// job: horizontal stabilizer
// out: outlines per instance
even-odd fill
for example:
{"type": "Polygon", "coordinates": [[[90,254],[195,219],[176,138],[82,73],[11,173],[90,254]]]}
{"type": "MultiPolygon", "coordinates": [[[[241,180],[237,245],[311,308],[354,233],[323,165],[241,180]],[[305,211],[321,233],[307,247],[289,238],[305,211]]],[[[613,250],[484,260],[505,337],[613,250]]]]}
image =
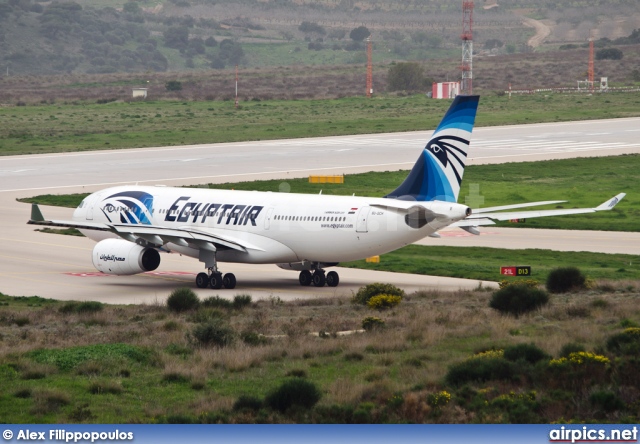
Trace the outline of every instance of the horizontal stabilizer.
{"type": "MultiPolygon", "coordinates": [[[[494,221],[504,221],[518,219],[527,219],[541,217],[581,214],[591,213],[610,210],[625,197],[626,193],[620,193],[597,207],[593,208],[559,209],[547,210],[536,210],[518,211],[498,212],[494,211],[490,212],[486,212],[489,208],[481,210],[474,210],[472,215],[451,225],[465,229],[468,227],[476,227],[482,225],[491,225],[495,223],[494,221]]],[[[513,206],[492,207],[493,211],[499,208],[520,208],[529,206],[563,202],[561,201],[550,201],[525,204],[517,204],[513,206]]]]}
{"type": "Polygon", "coordinates": [[[471,234],[476,235],[480,235],[480,232],[477,226],[463,226],[465,227],[460,227],[465,231],[466,231],[471,234]]]}
{"type": "Polygon", "coordinates": [[[473,210],[473,214],[485,213],[499,211],[513,209],[530,207],[548,205],[568,202],[566,201],[542,201],[540,202],[532,202],[528,203],[507,205],[474,209],[473,210]]]}

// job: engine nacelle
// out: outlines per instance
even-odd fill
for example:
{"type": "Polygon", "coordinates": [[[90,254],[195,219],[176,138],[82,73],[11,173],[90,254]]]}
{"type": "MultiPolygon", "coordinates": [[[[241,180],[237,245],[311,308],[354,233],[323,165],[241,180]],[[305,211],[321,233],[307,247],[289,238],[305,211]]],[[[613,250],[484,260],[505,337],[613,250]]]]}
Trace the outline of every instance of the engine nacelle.
{"type": "Polygon", "coordinates": [[[105,239],[96,244],[93,250],[92,257],[93,264],[96,269],[106,274],[119,275],[130,275],[150,271],[157,269],[160,263],[160,255],[157,250],[147,247],[143,247],[137,244],[121,239],[105,239]]]}

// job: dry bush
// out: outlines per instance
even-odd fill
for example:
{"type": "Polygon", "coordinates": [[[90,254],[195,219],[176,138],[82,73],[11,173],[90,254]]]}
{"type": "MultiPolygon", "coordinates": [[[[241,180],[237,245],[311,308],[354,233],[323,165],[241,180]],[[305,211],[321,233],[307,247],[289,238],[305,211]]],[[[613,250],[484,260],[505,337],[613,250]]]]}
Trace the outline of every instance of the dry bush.
{"type": "Polygon", "coordinates": [[[70,403],[70,396],[60,390],[50,389],[45,389],[41,390],[38,390],[31,394],[34,404],[31,410],[31,413],[37,415],[45,415],[57,412],[62,407],[70,403]]]}
{"type": "Polygon", "coordinates": [[[349,378],[338,378],[328,387],[328,391],[325,402],[326,401],[330,403],[341,404],[355,405],[362,397],[366,384],[349,378]]]}
{"type": "Polygon", "coordinates": [[[210,412],[231,411],[233,407],[235,400],[234,398],[226,396],[221,396],[215,393],[207,393],[189,404],[189,408],[194,411],[195,415],[199,416],[205,413],[210,412]]]}

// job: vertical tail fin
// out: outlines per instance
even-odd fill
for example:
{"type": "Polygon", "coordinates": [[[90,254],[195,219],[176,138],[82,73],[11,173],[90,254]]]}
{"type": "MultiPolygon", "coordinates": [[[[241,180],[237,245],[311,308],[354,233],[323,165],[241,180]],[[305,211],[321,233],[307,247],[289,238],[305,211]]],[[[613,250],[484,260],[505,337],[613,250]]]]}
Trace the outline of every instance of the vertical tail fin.
{"type": "Polygon", "coordinates": [[[452,202],[456,202],[458,197],[469,145],[479,100],[479,96],[465,96],[459,95],[454,100],[408,176],[398,188],[384,197],[406,200],[429,201],[436,200],[452,202]]]}

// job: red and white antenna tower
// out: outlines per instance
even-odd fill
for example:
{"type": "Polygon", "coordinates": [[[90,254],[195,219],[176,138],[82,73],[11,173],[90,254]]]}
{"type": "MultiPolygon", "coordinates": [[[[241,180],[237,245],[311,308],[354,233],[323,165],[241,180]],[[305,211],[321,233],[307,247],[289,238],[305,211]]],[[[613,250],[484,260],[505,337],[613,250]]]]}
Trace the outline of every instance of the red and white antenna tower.
{"type": "Polygon", "coordinates": [[[372,42],[370,36],[367,39],[367,64],[366,87],[366,97],[371,97],[373,92],[372,73],[372,42]]]}
{"type": "Polygon", "coordinates": [[[588,80],[591,92],[595,91],[594,90],[594,41],[592,37],[589,38],[589,53],[588,76],[588,80]]]}
{"type": "Polygon", "coordinates": [[[462,62],[461,69],[462,73],[461,84],[461,94],[466,95],[472,94],[472,81],[473,77],[472,72],[472,61],[473,41],[472,30],[474,1],[463,1],[463,29],[461,37],[462,39],[462,62]]]}

